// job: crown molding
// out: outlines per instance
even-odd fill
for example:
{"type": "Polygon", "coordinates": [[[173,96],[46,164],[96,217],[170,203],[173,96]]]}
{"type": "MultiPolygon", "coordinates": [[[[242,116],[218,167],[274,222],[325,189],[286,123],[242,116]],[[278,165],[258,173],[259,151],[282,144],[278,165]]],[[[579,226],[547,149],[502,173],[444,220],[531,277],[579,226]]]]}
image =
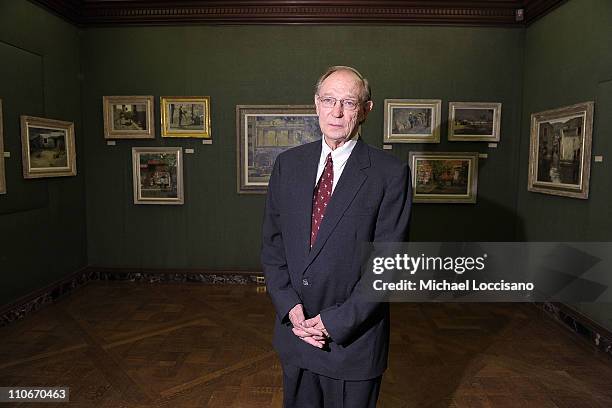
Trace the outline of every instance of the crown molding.
{"type": "Polygon", "coordinates": [[[41,0],[43,1],[29,0],[33,3],[39,5],[70,22],[77,25],[81,25],[82,5],[83,7],[82,0],[41,0]]]}
{"type": "Polygon", "coordinates": [[[29,0],[50,10],[76,25],[84,27],[97,26],[209,24],[344,24],[348,25],[365,24],[388,25],[453,25],[521,27],[535,20],[554,8],[565,0],[371,0],[228,0],[224,1],[198,0],[169,1],[159,0],[145,1],[139,0],[29,0]],[[523,18],[517,16],[517,10],[524,10],[523,18]]]}
{"type": "Polygon", "coordinates": [[[568,0],[525,0],[524,3],[526,20],[526,24],[529,25],[538,19],[542,17],[568,0]]]}

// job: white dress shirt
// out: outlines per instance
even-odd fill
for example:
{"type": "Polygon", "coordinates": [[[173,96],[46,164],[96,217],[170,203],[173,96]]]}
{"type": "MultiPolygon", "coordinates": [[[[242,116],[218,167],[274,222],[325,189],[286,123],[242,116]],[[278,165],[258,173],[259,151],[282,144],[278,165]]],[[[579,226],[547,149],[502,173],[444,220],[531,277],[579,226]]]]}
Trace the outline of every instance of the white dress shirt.
{"type": "Polygon", "coordinates": [[[357,135],[351,139],[346,141],[343,145],[333,150],[326,144],[324,136],[322,139],[322,148],[315,183],[315,187],[322,174],[326,163],[327,156],[331,151],[333,166],[333,175],[332,194],[334,190],[350,155],[357,142],[359,135],[357,135]]]}

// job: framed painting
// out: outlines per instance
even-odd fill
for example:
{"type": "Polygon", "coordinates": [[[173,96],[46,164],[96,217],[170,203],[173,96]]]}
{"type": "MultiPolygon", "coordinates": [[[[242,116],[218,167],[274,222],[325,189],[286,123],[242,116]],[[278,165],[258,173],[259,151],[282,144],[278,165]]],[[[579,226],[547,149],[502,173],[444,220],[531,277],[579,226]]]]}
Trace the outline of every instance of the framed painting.
{"type": "Polygon", "coordinates": [[[408,157],[412,173],[413,195],[413,202],[432,203],[476,203],[477,193],[478,165],[478,152],[411,152],[408,157]]]}
{"type": "Polygon", "coordinates": [[[593,122],[594,102],[586,102],[574,105],[532,114],[531,121],[528,190],[534,192],[583,199],[587,199],[589,191],[590,168],[593,122]]]}
{"type": "Polygon", "coordinates": [[[133,181],[134,204],[161,204],[180,205],[184,203],[182,149],[181,147],[132,147],[133,181]]]}
{"type": "Polygon", "coordinates": [[[320,129],[317,116],[313,105],[237,105],[236,110],[237,142],[237,193],[265,194],[275,159],[280,153],[294,147],[321,139],[322,135],[320,129]]]}
{"type": "Polygon", "coordinates": [[[155,137],[154,126],[154,107],[153,96],[103,96],[104,133],[105,139],[152,139],[155,137]]]}
{"type": "Polygon", "coordinates": [[[499,142],[500,138],[501,103],[465,102],[449,102],[448,141],[476,141],[499,142]]]}
{"type": "Polygon", "coordinates": [[[210,118],[210,97],[206,96],[199,97],[195,96],[187,96],[183,97],[173,96],[165,96],[160,98],[161,122],[161,133],[162,137],[177,138],[198,138],[211,139],[210,118]]]}
{"type": "Polygon", "coordinates": [[[74,124],[69,122],[37,117],[21,115],[21,129],[23,176],[27,179],[48,177],[73,176],[77,175],[76,162],[76,155],[74,129],[74,124]]]}
{"type": "Polygon", "coordinates": [[[2,99],[0,99],[0,194],[6,194],[6,181],[5,168],[4,153],[3,130],[3,124],[2,103],[2,99]]]}
{"type": "Polygon", "coordinates": [[[435,99],[385,99],[384,104],[384,143],[440,143],[441,106],[441,100],[435,99]]]}

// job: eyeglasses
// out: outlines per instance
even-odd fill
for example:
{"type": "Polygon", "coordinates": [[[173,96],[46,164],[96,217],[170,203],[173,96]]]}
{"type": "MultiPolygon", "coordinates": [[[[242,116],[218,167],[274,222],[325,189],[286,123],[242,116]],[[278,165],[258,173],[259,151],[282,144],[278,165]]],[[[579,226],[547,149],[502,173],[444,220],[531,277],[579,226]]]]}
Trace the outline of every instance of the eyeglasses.
{"type": "Polygon", "coordinates": [[[353,111],[357,110],[360,104],[359,100],[349,99],[337,99],[333,97],[321,97],[317,95],[317,97],[322,106],[330,109],[335,107],[337,102],[340,102],[340,106],[344,109],[348,111],[353,111]]]}

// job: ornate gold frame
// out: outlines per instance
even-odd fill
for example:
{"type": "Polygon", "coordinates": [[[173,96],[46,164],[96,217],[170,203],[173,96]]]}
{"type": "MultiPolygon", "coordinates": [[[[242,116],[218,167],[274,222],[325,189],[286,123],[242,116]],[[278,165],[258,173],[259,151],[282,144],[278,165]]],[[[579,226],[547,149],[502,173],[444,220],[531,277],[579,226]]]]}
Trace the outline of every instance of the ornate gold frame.
{"type": "Polygon", "coordinates": [[[176,138],[197,138],[212,139],[211,130],[210,105],[210,96],[161,96],[160,101],[161,131],[161,137],[176,138]],[[203,125],[204,129],[202,131],[184,130],[174,130],[170,128],[169,115],[168,110],[171,103],[204,104],[203,111],[203,125]]]}

